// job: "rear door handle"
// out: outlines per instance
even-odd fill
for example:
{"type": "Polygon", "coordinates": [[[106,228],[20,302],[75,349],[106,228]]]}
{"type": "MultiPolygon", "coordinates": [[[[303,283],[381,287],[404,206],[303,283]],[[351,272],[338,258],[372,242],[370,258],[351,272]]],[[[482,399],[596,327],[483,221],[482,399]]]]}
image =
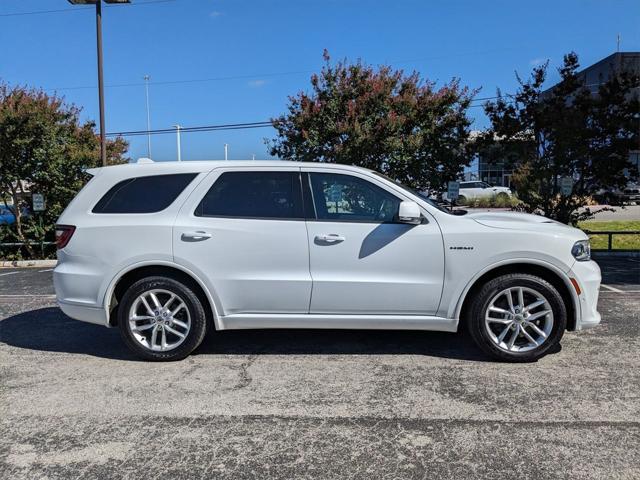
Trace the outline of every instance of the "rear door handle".
{"type": "Polygon", "coordinates": [[[212,237],[212,234],[204,231],[192,231],[190,232],[183,232],[180,238],[184,241],[200,241],[208,239],[212,237]]]}
{"type": "Polygon", "coordinates": [[[318,241],[326,243],[339,243],[345,241],[346,239],[344,236],[336,234],[319,234],[314,238],[318,241]]]}

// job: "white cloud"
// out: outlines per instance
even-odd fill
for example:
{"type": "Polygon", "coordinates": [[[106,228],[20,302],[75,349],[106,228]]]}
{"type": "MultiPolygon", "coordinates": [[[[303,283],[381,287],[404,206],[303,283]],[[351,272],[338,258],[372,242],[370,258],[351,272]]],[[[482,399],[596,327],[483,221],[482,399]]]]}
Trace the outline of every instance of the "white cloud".
{"type": "Polygon", "coordinates": [[[263,86],[266,84],[266,80],[258,79],[256,80],[252,80],[248,82],[248,86],[252,88],[258,88],[263,86]]]}
{"type": "Polygon", "coordinates": [[[221,16],[223,15],[222,12],[218,11],[212,11],[209,16],[212,18],[216,18],[221,16]]]}
{"type": "Polygon", "coordinates": [[[529,64],[532,66],[537,66],[541,65],[547,61],[549,59],[543,58],[535,58],[531,60],[530,59],[529,64]]]}

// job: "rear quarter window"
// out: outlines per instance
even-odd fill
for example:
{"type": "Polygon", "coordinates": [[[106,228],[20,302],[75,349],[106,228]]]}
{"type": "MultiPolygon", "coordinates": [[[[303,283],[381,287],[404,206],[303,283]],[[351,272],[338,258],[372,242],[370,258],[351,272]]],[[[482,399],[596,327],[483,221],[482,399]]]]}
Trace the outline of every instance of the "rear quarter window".
{"type": "Polygon", "coordinates": [[[161,211],[168,207],[197,175],[196,173],[184,173],[138,177],[127,179],[117,183],[101,198],[91,212],[100,214],[117,213],[121,214],[148,213],[153,213],[161,211]]]}

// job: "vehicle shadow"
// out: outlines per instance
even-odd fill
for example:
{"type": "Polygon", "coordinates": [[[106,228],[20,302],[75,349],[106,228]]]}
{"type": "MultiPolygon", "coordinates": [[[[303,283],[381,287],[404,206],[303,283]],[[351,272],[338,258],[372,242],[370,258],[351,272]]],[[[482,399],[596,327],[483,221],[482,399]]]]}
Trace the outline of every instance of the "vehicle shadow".
{"type": "Polygon", "coordinates": [[[361,259],[365,258],[375,253],[388,245],[406,233],[413,229],[415,225],[391,223],[382,223],[373,229],[364,239],[360,249],[358,258],[361,259]]]}
{"type": "MultiPolygon", "coordinates": [[[[491,361],[472,342],[466,335],[437,332],[409,331],[326,330],[287,329],[283,330],[241,330],[209,333],[203,343],[194,353],[200,355],[222,354],[227,355],[375,355],[418,355],[475,361],[491,361]]],[[[117,360],[135,361],[139,360],[124,345],[117,329],[110,329],[74,320],[66,316],[56,306],[23,312],[0,320],[0,342],[14,347],[38,351],[82,354],[117,360]]]]}

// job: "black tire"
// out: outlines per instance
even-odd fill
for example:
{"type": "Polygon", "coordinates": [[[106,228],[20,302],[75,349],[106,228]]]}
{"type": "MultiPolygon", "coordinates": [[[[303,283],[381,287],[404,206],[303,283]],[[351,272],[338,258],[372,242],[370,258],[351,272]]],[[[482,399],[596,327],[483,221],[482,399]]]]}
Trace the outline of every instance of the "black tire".
{"type": "Polygon", "coordinates": [[[459,195],[458,200],[457,198],[456,204],[461,205],[466,205],[467,203],[467,198],[463,195],[459,195]]]}
{"type": "MultiPolygon", "coordinates": [[[[205,310],[199,298],[189,287],[174,279],[160,276],[153,276],[139,280],[129,287],[123,296],[118,309],[118,323],[121,335],[125,344],[138,356],[146,360],[157,361],[169,361],[180,360],[186,357],[199,346],[205,336],[207,328],[207,322],[205,310]],[[175,336],[176,342],[182,341],[174,348],[162,351],[152,350],[141,343],[136,338],[130,327],[129,312],[137,298],[144,293],[153,290],[162,290],[176,295],[178,300],[183,302],[188,313],[190,327],[183,340],[175,336]]],[[[184,311],[179,315],[188,315],[184,311]]]]}
{"type": "MultiPolygon", "coordinates": [[[[566,328],[567,322],[567,309],[561,296],[554,286],[542,278],[528,274],[508,274],[496,278],[490,281],[475,294],[466,312],[466,329],[478,347],[484,352],[495,359],[508,362],[533,362],[557,348],[566,328]],[[534,290],[545,298],[553,314],[553,324],[545,339],[541,341],[540,345],[527,351],[512,351],[500,346],[492,338],[485,323],[485,315],[493,299],[504,290],[518,287],[534,290]]],[[[529,341],[519,332],[516,336],[516,348],[518,348],[517,342],[529,341]]],[[[516,325],[512,325],[514,332],[507,332],[507,338],[511,338],[516,329],[520,330],[516,325]]],[[[547,316],[533,322],[544,322],[547,316]]],[[[531,343],[526,348],[530,348],[535,344],[531,343]]],[[[537,308],[546,308],[546,305],[537,308]]],[[[499,323],[497,328],[501,328],[499,323]]],[[[542,337],[538,336],[538,341],[542,337]]]]}

